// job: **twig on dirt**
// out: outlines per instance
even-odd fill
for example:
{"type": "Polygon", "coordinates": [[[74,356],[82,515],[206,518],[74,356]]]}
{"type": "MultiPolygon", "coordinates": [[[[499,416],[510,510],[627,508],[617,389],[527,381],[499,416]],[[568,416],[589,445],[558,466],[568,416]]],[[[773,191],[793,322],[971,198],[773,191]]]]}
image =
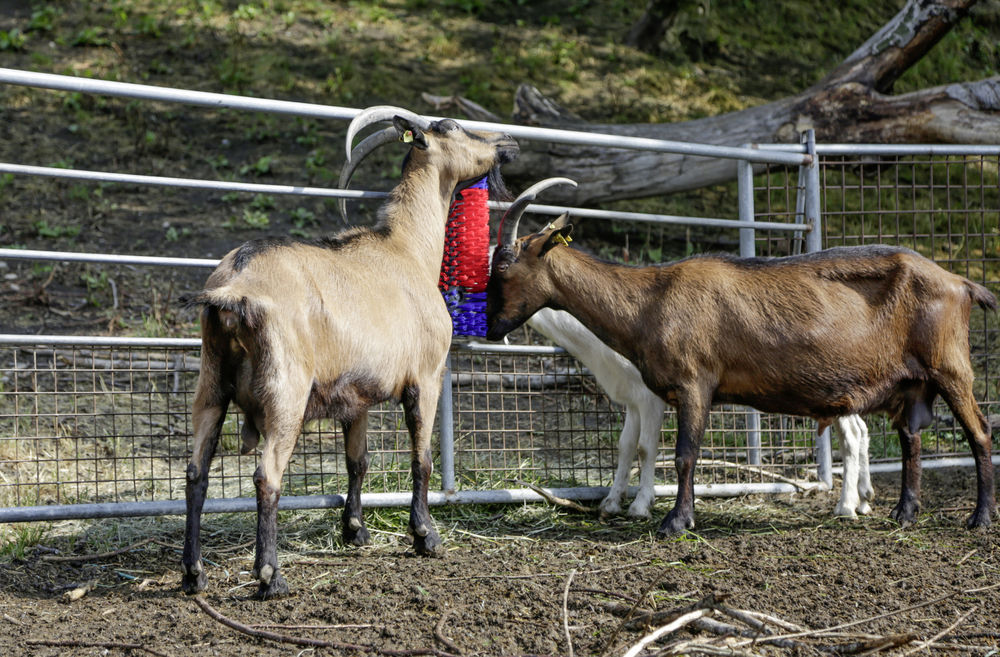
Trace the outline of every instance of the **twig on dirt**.
{"type": "Polygon", "coordinates": [[[679,641],[671,645],[657,655],[669,656],[672,655],[692,655],[696,654],[707,655],[712,655],[722,657],[759,657],[758,653],[736,650],[727,646],[717,646],[700,641],[694,640],[687,641],[679,641]]]}
{"type": "Polygon", "coordinates": [[[734,609],[720,605],[715,606],[715,608],[726,615],[736,620],[743,622],[757,631],[760,632],[765,630],[767,623],[776,626],[786,631],[798,632],[809,631],[804,627],[767,614],[745,610],[734,609]]]}
{"type": "Polygon", "coordinates": [[[24,644],[35,646],[58,647],[102,648],[109,650],[113,649],[120,650],[140,650],[159,657],[170,657],[166,654],[155,650],[141,644],[114,642],[94,642],[63,640],[64,641],[46,640],[27,640],[24,644]]]}
{"type": "MultiPolygon", "coordinates": [[[[817,637],[828,635],[833,632],[904,613],[936,604],[959,595],[965,595],[1000,588],[1000,583],[974,589],[957,590],[945,595],[901,609],[870,617],[825,628],[768,637],[772,639],[790,639],[811,636],[817,637]]],[[[749,644],[741,643],[733,647],[741,647],[749,644]]]]}
{"type": "Polygon", "coordinates": [[[891,635],[861,640],[850,643],[831,646],[819,646],[818,649],[824,652],[830,652],[841,655],[853,655],[858,654],[867,655],[908,644],[917,639],[918,635],[911,633],[891,635]]]}
{"type": "Polygon", "coordinates": [[[5,613],[4,612],[3,617],[4,619],[16,625],[21,625],[24,624],[9,615],[5,613]]]}
{"type": "Polygon", "coordinates": [[[979,549],[973,549],[961,558],[956,564],[956,566],[960,566],[977,553],[979,549]]]}
{"type": "Polygon", "coordinates": [[[43,555],[39,560],[50,562],[65,562],[96,561],[121,555],[150,543],[157,539],[151,538],[147,538],[121,549],[108,552],[79,555],[43,555]]]}
{"type": "Polygon", "coordinates": [[[174,549],[176,546],[156,538],[147,538],[130,545],[124,548],[108,552],[79,555],[43,555],[39,560],[50,562],[68,562],[97,561],[121,555],[151,543],[174,549]]]}
{"type": "MultiPolygon", "coordinates": [[[[329,630],[352,629],[366,629],[376,627],[372,624],[343,624],[321,625],[288,625],[260,623],[247,626],[256,629],[274,629],[297,630],[329,630]]],[[[253,584],[258,583],[255,580],[253,584]]]]}
{"type": "Polygon", "coordinates": [[[442,643],[447,649],[458,655],[462,655],[462,651],[456,646],[452,640],[444,635],[443,628],[446,620],[450,614],[452,610],[445,610],[436,624],[433,632],[436,639],[442,643]]]}
{"type": "Polygon", "coordinates": [[[626,594],[598,589],[583,587],[576,587],[570,590],[576,593],[589,593],[622,599],[632,603],[639,602],[636,598],[626,595],[626,594]]]}
{"type": "Polygon", "coordinates": [[[950,632],[968,618],[971,614],[979,609],[980,605],[975,605],[964,613],[953,623],[930,639],[925,641],[903,654],[902,657],[907,657],[910,655],[925,649],[942,637],[950,632]]]}
{"type": "Polygon", "coordinates": [[[515,480],[516,484],[527,487],[542,497],[547,501],[552,504],[584,513],[593,514],[598,513],[598,508],[585,506],[574,501],[556,496],[536,485],[531,483],[519,480],[515,480]]]}
{"type": "Polygon", "coordinates": [[[562,606],[564,631],[567,643],[569,657],[574,657],[573,645],[568,622],[568,604],[569,588],[576,573],[575,569],[570,572],[565,585],[563,593],[563,601],[562,606]]]}
{"type": "Polygon", "coordinates": [[[648,595],[650,591],[662,581],[665,575],[661,575],[648,584],[641,594],[624,616],[623,620],[619,624],[606,642],[599,656],[604,657],[621,631],[626,625],[632,617],[639,605],[648,595]]]}
{"type": "Polygon", "coordinates": [[[684,626],[709,613],[709,609],[696,609],[675,619],[674,621],[658,629],[644,637],[624,654],[623,657],[636,657],[646,646],[664,636],[676,631],[684,626]]]}
{"type": "MultiPolygon", "coordinates": [[[[568,576],[569,572],[544,572],[519,575],[507,575],[501,574],[479,575],[435,577],[436,580],[447,581],[490,579],[510,580],[515,579],[535,579],[539,577],[563,577],[568,576]]],[[[653,561],[650,559],[616,566],[583,571],[579,573],[582,576],[625,569],[629,569],[647,566],[653,561]]]]}
{"type": "MultiPolygon", "coordinates": [[[[800,491],[805,492],[812,492],[816,487],[812,485],[804,485],[800,482],[783,476],[765,469],[753,466],[727,461],[715,459],[699,459],[698,463],[701,465],[712,465],[731,468],[769,477],[778,481],[792,485],[800,491]]],[[[669,468],[673,467],[673,463],[656,462],[656,468],[662,467],[669,468]]]]}
{"type": "Polygon", "coordinates": [[[73,602],[80,599],[97,587],[98,579],[93,579],[79,585],[63,594],[63,600],[66,602],[73,602]]]}
{"type": "Polygon", "coordinates": [[[452,531],[456,532],[456,533],[469,536],[483,540],[494,542],[505,541],[515,541],[519,540],[524,541],[537,542],[537,539],[527,536],[499,536],[495,537],[487,536],[456,528],[452,528],[452,531]]]}
{"type": "Polygon", "coordinates": [[[366,646],[335,641],[327,641],[305,637],[300,637],[281,634],[255,629],[225,616],[216,610],[205,600],[201,596],[196,596],[191,599],[209,616],[227,627],[244,634],[277,642],[316,647],[324,647],[345,650],[373,653],[395,657],[414,657],[424,655],[430,655],[434,657],[459,657],[453,654],[431,648],[410,650],[382,648],[372,645],[366,646]]]}

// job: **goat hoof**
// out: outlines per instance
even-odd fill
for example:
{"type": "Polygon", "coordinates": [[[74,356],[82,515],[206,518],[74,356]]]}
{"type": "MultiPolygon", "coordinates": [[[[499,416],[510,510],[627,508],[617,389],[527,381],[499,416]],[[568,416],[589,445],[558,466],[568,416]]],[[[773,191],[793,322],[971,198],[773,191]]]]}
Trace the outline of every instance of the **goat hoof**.
{"type": "Polygon", "coordinates": [[[834,516],[841,519],[850,520],[857,518],[857,513],[854,508],[848,505],[838,505],[834,511],[834,516]]]}
{"type": "Polygon", "coordinates": [[[889,514],[890,518],[897,521],[903,529],[915,524],[919,509],[919,504],[911,501],[900,501],[889,514]]]}
{"type": "Polygon", "coordinates": [[[183,592],[188,595],[193,595],[204,591],[207,587],[207,577],[203,570],[194,574],[185,573],[182,577],[181,587],[183,592]]]}
{"type": "Polygon", "coordinates": [[[982,510],[977,508],[969,518],[966,523],[966,528],[970,530],[990,527],[992,523],[992,511],[988,510],[982,510]]]}
{"type": "Polygon", "coordinates": [[[362,524],[359,529],[352,529],[349,527],[345,527],[343,533],[343,540],[345,545],[351,545],[359,547],[370,545],[371,543],[370,535],[367,529],[362,524]]]}
{"type": "Polygon", "coordinates": [[[692,517],[671,511],[661,524],[657,531],[657,538],[666,538],[680,535],[685,533],[689,529],[693,529],[695,525],[694,521],[692,517]]]}
{"type": "Polygon", "coordinates": [[[602,519],[612,516],[621,514],[622,511],[619,500],[613,499],[609,496],[602,501],[599,506],[600,515],[602,519]]]}
{"type": "MultiPolygon", "coordinates": [[[[267,583],[262,578],[257,593],[257,598],[261,600],[266,600],[284,596],[289,594],[289,588],[286,581],[280,571],[272,569],[267,583]]],[[[269,566],[263,566],[262,571],[272,568],[269,566]]]]}
{"type": "Polygon", "coordinates": [[[437,532],[432,529],[423,537],[416,533],[413,537],[413,545],[415,553],[422,556],[442,557],[445,553],[445,549],[441,540],[437,532]]]}

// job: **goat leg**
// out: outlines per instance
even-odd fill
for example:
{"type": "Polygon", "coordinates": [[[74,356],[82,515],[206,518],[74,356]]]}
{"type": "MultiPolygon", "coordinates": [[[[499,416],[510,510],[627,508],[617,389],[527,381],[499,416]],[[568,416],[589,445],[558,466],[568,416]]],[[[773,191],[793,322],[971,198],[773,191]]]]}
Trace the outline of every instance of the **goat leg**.
{"type": "Polygon", "coordinates": [[[694,509],[693,475],[697,457],[698,446],[707,424],[707,417],[710,406],[702,396],[692,396],[689,400],[678,404],[678,426],[675,461],[678,483],[678,491],[674,507],[663,520],[657,532],[658,537],[667,537],[681,534],[695,526],[694,509]]]}
{"type": "Polygon", "coordinates": [[[414,487],[410,513],[409,532],[412,537],[415,552],[420,555],[439,556],[443,555],[443,544],[433,524],[429,511],[427,497],[431,467],[431,456],[428,448],[423,454],[423,459],[414,459],[411,464],[411,469],[414,487]]]}
{"type": "Polygon", "coordinates": [[[977,501],[973,513],[967,520],[966,525],[968,529],[989,527],[992,523],[992,517],[995,510],[995,496],[994,471],[991,456],[991,433],[989,423],[982,414],[971,392],[971,384],[962,387],[966,392],[952,392],[950,388],[942,386],[942,396],[960,422],[975,461],[977,482],[977,501]]]}
{"type": "MultiPolygon", "coordinates": [[[[413,482],[413,492],[408,530],[413,540],[413,547],[417,554],[437,556],[443,554],[442,542],[433,524],[428,508],[428,492],[430,475],[432,470],[431,443],[431,428],[438,397],[440,384],[428,386],[409,385],[405,388],[401,400],[408,429],[411,436],[411,470],[413,482]],[[430,409],[429,421],[423,414],[426,409],[430,409]]],[[[437,375],[432,380],[440,383],[440,374],[443,369],[444,358],[437,375]]]]}
{"type": "Polygon", "coordinates": [[[920,431],[912,431],[908,428],[901,425],[897,427],[902,454],[901,490],[899,501],[890,513],[890,518],[897,521],[904,528],[915,523],[920,507],[919,499],[920,493],[921,470],[920,457],[920,431]]]}
{"type": "Polygon", "coordinates": [[[264,475],[262,465],[256,471],[254,477],[257,494],[257,508],[258,518],[257,537],[253,575],[259,579],[259,585],[257,597],[263,600],[285,595],[289,592],[288,585],[278,568],[276,551],[277,535],[277,510],[280,492],[277,486],[271,484],[264,475]]]}
{"type": "Polygon", "coordinates": [[[348,545],[362,546],[370,544],[370,535],[364,524],[360,497],[363,480],[367,472],[369,461],[367,449],[366,434],[368,410],[367,409],[351,421],[343,421],[343,428],[345,439],[345,451],[348,476],[348,491],[342,519],[342,534],[344,543],[348,545]]]}
{"type": "Polygon", "coordinates": [[[186,509],[185,537],[182,559],[182,591],[187,594],[194,594],[205,590],[208,583],[201,557],[200,536],[200,521],[207,492],[209,466],[214,455],[223,423],[225,419],[228,400],[223,400],[222,405],[207,405],[200,393],[196,399],[193,420],[195,431],[195,442],[191,459],[187,467],[185,487],[186,509]]]}
{"type": "Polygon", "coordinates": [[[627,492],[631,467],[634,461],[641,423],[639,409],[632,403],[626,405],[626,414],[623,428],[619,438],[617,467],[612,484],[608,493],[599,505],[601,516],[617,515],[622,513],[621,504],[627,492]]]}

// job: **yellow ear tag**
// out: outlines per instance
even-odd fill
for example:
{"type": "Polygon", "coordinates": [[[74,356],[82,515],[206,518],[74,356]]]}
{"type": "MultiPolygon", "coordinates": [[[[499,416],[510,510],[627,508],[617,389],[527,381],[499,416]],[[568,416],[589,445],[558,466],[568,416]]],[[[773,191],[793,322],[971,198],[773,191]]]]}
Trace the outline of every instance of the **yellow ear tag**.
{"type": "Polygon", "coordinates": [[[405,143],[409,143],[413,142],[414,138],[412,130],[407,130],[402,133],[401,140],[405,143]]]}
{"type": "Polygon", "coordinates": [[[564,246],[568,246],[568,244],[572,239],[561,234],[558,234],[552,237],[557,242],[561,242],[564,246]]]}

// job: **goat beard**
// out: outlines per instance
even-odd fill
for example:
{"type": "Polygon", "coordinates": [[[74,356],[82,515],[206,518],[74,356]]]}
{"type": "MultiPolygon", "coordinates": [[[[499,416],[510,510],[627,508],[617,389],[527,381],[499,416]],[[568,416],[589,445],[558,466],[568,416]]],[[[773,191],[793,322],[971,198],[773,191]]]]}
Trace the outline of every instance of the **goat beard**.
{"type": "Polygon", "coordinates": [[[487,174],[487,184],[490,200],[509,202],[513,200],[514,196],[509,190],[506,185],[501,174],[501,164],[496,164],[491,168],[487,174]]]}

